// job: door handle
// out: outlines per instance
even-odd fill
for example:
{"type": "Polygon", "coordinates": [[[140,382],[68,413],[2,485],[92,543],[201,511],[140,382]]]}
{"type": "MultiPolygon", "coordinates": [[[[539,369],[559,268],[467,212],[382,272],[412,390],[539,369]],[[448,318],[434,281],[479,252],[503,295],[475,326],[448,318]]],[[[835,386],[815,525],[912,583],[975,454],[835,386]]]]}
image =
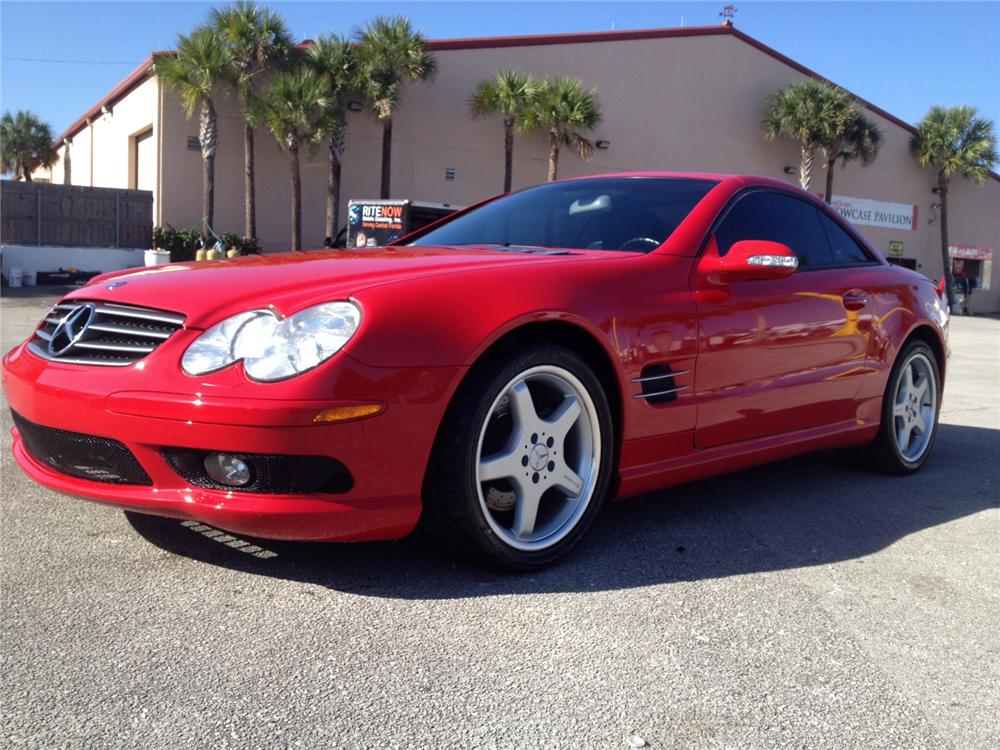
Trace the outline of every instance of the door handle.
{"type": "Polygon", "coordinates": [[[845,308],[851,310],[859,310],[865,307],[868,301],[868,295],[862,291],[858,290],[852,290],[845,293],[842,298],[843,302],[845,308]]]}

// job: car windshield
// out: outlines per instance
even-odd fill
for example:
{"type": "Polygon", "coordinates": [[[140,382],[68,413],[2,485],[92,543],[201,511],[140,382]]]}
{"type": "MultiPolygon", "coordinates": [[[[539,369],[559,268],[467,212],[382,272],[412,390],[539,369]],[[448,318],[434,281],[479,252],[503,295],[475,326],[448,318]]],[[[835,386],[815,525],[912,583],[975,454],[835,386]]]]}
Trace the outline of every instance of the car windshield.
{"type": "Polygon", "coordinates": [[[534,187],[500,198],[421,235],[407,244],[418,246],[443,245],[451,246],[474,245],[516,249],[539,248],[614,250],[649,252],[664,242],[694,207],[717,183],[707,180],[676,178],[617,177],[573,180],[534,187]]]}

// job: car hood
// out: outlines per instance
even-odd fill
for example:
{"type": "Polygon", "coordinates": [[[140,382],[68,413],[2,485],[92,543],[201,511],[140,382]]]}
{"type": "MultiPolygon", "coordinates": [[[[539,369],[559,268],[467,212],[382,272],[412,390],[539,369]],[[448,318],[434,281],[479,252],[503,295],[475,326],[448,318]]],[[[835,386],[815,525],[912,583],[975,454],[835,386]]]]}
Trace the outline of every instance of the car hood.
{"type": "Polygon", "coordinates": [[[200,328],[212,324],[222,317],[241,310],[272,306],[285,313],[289,308],[335,299],[345,299],[369,287],[432,275],[448,274],[515,265],[559,264],[587,259],[595,260],[636,254],[603,251],[523,252],[471,247],[389,247],[367,249],[280,253],[206,262],[173,263],[167,265],[109,273],[95,278],[86,286],[71,293],[69,298],[98,300],[156,308],[185,314],[187,327],[200,328]]]}

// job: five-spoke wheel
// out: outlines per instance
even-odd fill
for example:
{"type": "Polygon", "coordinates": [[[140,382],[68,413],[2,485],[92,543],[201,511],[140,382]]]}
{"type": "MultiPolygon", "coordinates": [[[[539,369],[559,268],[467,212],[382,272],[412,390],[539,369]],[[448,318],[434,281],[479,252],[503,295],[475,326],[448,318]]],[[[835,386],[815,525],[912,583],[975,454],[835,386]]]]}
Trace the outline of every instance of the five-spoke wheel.
{"type": "Polygon", "coordinates": [[[520,373],[507,383],[495,399],[480,432],[478,443],[478,495],[486,519],[493,531],[513,547],[524,550],[540,549],[553,544],[571,530],[591,499],[601,455],[601,428],[594,403],[579,379],[566,369],[550,365],[541,365],[520,373]]]}
{"type": "Polygon", "coordinates": [[[937,359],[928,344],[919,340],[911,340],[900,352],[892,369],[883,400],[881,424],[877,437],[870,445],[848,451],[846,455],[851,462],[893,474],[908,474],[916,471],[927,461],[936,435],[940,403],[941,383],[937,359]]]}
{"type": "Polygon", "coordinates": [[[914,352],[904,363],[898,379],[892,411],[897,447],[902,457],[909,462],[917,461],[927,450],[934,430],[937,414],[937,377],[931,362],[924,352],[914,352]]]}

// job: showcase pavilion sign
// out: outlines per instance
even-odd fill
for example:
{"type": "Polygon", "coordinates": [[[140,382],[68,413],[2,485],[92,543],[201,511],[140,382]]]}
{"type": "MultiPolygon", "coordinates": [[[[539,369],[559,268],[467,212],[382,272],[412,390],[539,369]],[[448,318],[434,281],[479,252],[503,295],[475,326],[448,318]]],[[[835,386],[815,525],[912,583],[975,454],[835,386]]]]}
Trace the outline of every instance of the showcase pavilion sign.
{"type": "Polygon", "coordinates": [[[916,205],[885,202],[866,199],[834,195],[831,205],[853,224],[911,231],[916,229],[918,209],[916,205]]]}

